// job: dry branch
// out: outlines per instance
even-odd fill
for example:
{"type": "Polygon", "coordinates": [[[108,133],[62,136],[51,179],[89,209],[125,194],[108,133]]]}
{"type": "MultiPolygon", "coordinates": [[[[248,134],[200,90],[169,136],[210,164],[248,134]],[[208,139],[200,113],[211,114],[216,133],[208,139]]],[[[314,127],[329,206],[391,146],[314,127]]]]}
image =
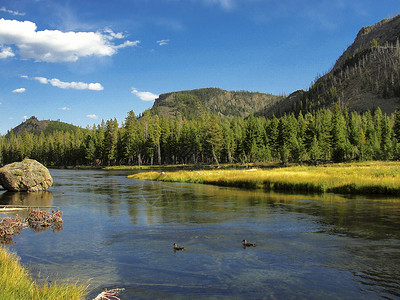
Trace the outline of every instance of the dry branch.
{"type": "Polygon", "coordinates": [[[113,289],[107,290],[107,289],[102,292],[95,298],[92,300],[109,300],[114,299],[119,300],[121,299],[117,297],[118,293],[125,290],[124,288],[115,288],[117,289],[113,289]]]}
{"type": "Polygon", "coordinates": [[[58,210],[52,210],[51,214],[46,211],[38,209],[32,209],[27,217],[24,221],[20,216],[16,215],[14,218],[8,217],[0,220],[0,243],[7,244],[13,243],[12,237],[16,235],[19,235],[23,228],[29,227],[36,231],[43,231],[51,228],[55,231],[60,231],[62,228],[62,212],[58,210]]]}

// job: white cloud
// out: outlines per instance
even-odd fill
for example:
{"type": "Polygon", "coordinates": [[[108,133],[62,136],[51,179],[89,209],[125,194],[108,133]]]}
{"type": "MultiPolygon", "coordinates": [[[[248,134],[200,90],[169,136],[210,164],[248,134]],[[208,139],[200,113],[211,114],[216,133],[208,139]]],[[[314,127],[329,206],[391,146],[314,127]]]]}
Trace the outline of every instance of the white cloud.
{"type": "Polygon", "coordinates": [[[19,88],[12,91],[14,93],[22,93],[26,92],[26,89],[24,88],[19,88]]]}
{"type": "Polygon", "coordinates": [[[65,111],[71,110],[70,109],[69,107],[63,107],[59,109],[65,111]]]}
{"type": "Polygon", "coordinates": [[[135,46],[140,42],[138,41],[128,41],[130,40],[126,41],[122,44],[114,46],[112,47],[115,49],[119,49],[129,47],[135,46]]]}
{"type": "Polygon", "coordinates": [[[64,89],[92,90],[100,91],[105,89],[104,88],[100,83],[94,83],[72,82],[64,82],[56,78],[50,79],[49,79],[42,77],[35,77],[34,79],[38,81],[43,84],[51,84],[52,86],[64,89]]]}
{"type": "Polygon", "coordinates": [[[4,59],[6,58],[15,56],[15,55],[12,50],[11,47],[5,46],[0,46],[0,59],[4,59]]]}
{"type": "Polygon", "coordinates": [[[170,41],[169,39],[162,39],[164,40],[160,40],[156,42],[159,46],[167,45],[170,41]]]}
{"type": "Polygon", "coordinates": [[[3,7],[0,8],[0,11],[9,13],[16,16],[24,16],[25,14],[26,13],[21,13],[21,12],[10,10],[3,6],[3,7]]]}
{"type": "Polygon", "coordinates": [[[118,46],[111,42],[116,39],[120,39],[124,37],[122,33],[114,33],[111,29],[106,29],[103,33],[99,32],[64,32],[57,30],[48,30],[38,31],[35,23],[29,21],[7,20],[0,18],[0,44],[7,45],[15,45],[19,50],[19,55],[24,59],[34,59],[35,61],[56,62],[73,62],[82,57],[93,56],[111,56],[115,54],[122,48],[135,46],[141,41],[126,41],[118,46]]]}
{"type": "Polygon", "coordinates": [[[94,114],[89,114],[85,116],[92,119],[98,119],[98,116],[94,114]]]}
{"type": "Polygon", "coordinates": [[[132,86],[132,90],[131,93],[135,95],[143,101],[154,101],[157,97],[158,99],[158,95],[154,94],[150,92],[140,92],[134,88],[132,86]]]}
{"type": "Polygon", "coordinates": [[[104,33],[108,34],[109,37],[107,38],[111,39],[115,38],[116,39],[122,39],[126,37],[122,34],[124,33],[116,33],[112,30],[110,28],[106,28],[105,30],[104,28],[104,33]]]}

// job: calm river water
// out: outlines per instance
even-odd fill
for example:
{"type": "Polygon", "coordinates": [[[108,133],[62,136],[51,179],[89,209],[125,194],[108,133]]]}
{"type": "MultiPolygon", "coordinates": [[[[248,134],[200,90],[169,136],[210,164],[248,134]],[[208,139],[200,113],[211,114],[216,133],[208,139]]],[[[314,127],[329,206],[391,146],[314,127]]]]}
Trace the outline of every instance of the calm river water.
{"type": "Polygon", "coordinates": [[[19,255],[23,264],[29,267],[33,274],[41,273],[41,278],[89,282],[89,299],[93,298],[104,288],[126,288],[120,295],[120,299],[157,299],[161,298],[182,299],[243,299],[375,299],[379,298],[400,299],[400,199],[352,198],[329,195],[324,196],[275,194],[211,186],[140,181],[126,178],[127,172],[95,170],[50,170],[55,183],[49,192],[25,194],[0,193],[0,204],[57,205],[63,212],[63,230],[59,232],[46,231],[38,233],[26,228],[15,240],[15,244],[8,247],[19,255]],[[257,243],[257,247],[243,249],[242,239],[257,243]],[[174,242],[187,248],[185,252],[173,252],[174,242]]]}

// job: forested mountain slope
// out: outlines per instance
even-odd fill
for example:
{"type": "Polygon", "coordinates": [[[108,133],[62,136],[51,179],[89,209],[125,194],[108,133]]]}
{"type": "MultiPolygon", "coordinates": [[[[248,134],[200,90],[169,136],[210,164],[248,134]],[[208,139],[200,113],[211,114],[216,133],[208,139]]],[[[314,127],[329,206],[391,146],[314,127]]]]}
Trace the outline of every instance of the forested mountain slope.
{"type": "Polygon", "coordinates": [[[363,27],[359,32],[354,42],[342,55],[336,62],[332,70],[312,84],[308,91],[297,91],[276,105],[267,110],[263,110],[257,114],[269,117],[274,114],[278,116],[288,112],[301,112],[313,111],[319,108],[330,108],[337,103],[342,107],[347,107],[349,111],[355,111],[362,112],[380,107],[384,113],[393,113],[400,105],[400,15],[393,18],[383,20],[371,26],[363,27]]]}
{"type": "Polygon", "coordinates": [[[18,136],[23,134],[24,131],[35,134],[40,134],[42,131],[46,135],[51,134],[56,131],[67,132],[75,131],[80,127],[66,123],[58,121],[44,120],[39,121],[34,115],[19,125],[12,129],[14,135],[18,136]]]}
{"type": "Polygon", "coordinates": [[[216,88],[205,88],[201,89],[174,92],[162,94],[156,100],[151,110],[152,114],[157,114],[164,117],[173,116],[180,116],[189,119],[197,118],[206,113],[215,114],[222,116],[230,116],[245,117],[264,108],[266,109],[277,103],[283,99],[283,97],[264,93],[243,91],[228,91],[216,88]]]}

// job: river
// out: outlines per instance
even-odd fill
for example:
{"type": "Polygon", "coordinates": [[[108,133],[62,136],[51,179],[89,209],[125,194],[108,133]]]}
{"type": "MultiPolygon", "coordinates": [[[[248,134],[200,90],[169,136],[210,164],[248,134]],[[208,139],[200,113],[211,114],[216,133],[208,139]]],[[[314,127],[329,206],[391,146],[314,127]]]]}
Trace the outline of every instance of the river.
{"type": "Polygon", "coordinates": [[[243,299],[400,299],[400,199],[364,197],[348,197],[328,194],[323,196],[269,193],[203,185],[142,181],[125,178],[129,172],[96,170],[50,170],[55,185],[47,192],[25,194],[1,192],[0,204],[14,204],[56,206],[63,211],[63,229],[58,232],[46,231],[38,233],[26,228],[9,247],[21,257],[21,262],[41,281],[57,280],[89,284],[89,299],[93,298],[104,288],[126,288],[120,295],[120,299],[243,299]],[[258,244],[257,247],[242,248],[242,239],[258,244]],[[185,252],[172,250],[174,242],[186,248],[185,252]]]}

